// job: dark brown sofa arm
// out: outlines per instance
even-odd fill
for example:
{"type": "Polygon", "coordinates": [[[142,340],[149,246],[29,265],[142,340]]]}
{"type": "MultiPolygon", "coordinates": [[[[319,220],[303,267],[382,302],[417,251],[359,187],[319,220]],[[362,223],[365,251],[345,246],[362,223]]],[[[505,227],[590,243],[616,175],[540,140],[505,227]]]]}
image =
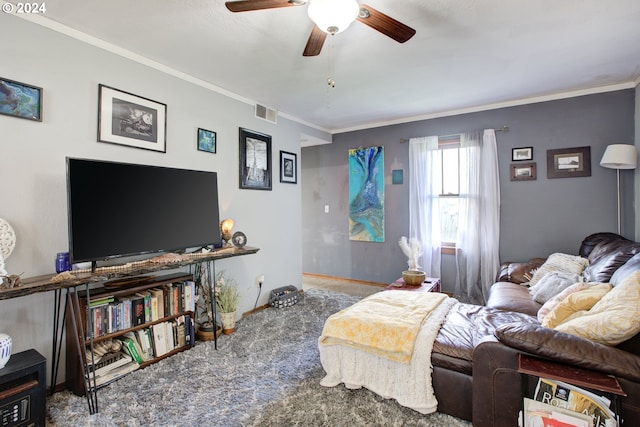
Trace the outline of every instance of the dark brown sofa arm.
{"type": "Polygon", "coordinates": [[[495,282],[510,282],[518,284],[528,282],[533,274],[533,271],[541,266],[546,260],[545,258],[533,258],[526,262],[506,262],[502,263],[497,273],[495,282]]]}
{"type": "Polygon", "coordinates": [[[622,377],[640,383],[640,357],[617,348],[604,345],[566,333],[560,332],[534,324],[514,324],[503,325],[496,329],[495,335],[500,342],[512,348],[558,362],[602,372],[606,374],[622,377]]]}

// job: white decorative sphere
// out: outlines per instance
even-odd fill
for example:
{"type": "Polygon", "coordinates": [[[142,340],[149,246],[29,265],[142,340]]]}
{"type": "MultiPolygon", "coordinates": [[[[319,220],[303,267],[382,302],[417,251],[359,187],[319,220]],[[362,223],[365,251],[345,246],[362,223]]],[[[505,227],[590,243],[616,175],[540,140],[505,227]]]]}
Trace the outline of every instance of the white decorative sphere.
{"type": "Polygon", "coordinates": [[[4,333],[0,333],[0,369],[4,367],[9,360],[10,356],[11,356],[12,340],[10,336],[4,333]]]}

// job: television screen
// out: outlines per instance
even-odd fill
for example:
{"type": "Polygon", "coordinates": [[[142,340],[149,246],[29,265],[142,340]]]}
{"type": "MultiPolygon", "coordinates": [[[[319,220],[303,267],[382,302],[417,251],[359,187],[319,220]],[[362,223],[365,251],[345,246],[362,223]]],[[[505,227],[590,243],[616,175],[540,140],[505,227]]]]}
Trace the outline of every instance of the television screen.
{"type": "Polygon", "coordinates": [[[69,254],[71,263],[105,260],[110,258],[215,245],[220,243],[217,173],[211,172],[72,158],[67,158],[67,179],[69,234],[69,254]]]}

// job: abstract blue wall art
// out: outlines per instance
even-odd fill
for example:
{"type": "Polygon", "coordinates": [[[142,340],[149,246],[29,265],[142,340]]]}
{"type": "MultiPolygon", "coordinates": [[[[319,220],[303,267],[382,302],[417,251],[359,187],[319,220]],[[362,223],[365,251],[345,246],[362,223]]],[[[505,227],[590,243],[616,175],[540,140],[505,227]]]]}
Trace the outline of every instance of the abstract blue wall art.
{"type": "Polygon", "coordinates": [[[374,147],[349,149],[349,236],[350,240],[377,242],[384,242],[384,146],[374,147]]]}

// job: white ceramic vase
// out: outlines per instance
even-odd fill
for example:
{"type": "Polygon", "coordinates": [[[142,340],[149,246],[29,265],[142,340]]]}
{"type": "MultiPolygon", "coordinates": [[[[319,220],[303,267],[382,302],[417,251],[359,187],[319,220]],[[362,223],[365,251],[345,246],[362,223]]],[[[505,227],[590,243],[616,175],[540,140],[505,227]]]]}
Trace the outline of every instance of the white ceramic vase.
{"type": "Polygon", "coordinates": [[[4,367],[9,360],[10,356],[11,356],[12,340],[10,336],[4,333],[0,333],[0,369],[4,367]]]}

